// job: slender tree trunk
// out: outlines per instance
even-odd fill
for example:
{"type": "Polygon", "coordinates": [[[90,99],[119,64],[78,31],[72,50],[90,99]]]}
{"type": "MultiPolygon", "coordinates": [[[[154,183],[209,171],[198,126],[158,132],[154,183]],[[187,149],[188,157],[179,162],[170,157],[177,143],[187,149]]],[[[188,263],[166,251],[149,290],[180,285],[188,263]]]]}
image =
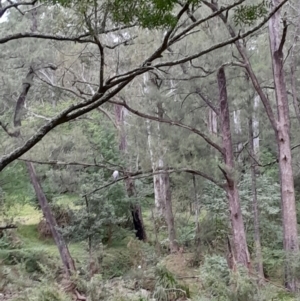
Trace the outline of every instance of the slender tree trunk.
{"type": "MultiPolygon", "coordinates": [[[[131,207],[131,212],[134,228],[136,231],[136,237],[140,240],[146,241],[147,239],[146,232],[144,226],[142,214],[141,207],[140,205],[136,203],[132,203],[130,207],[131,207]]],[[[126,183],[126,187],[127,193],[129,198],[136,196],[136,192],[134,183],[132,179],[128,178],[125,183],[126,183]]]]}
{"type": "Polygon", "coordinates": [[[216,135],[218,131],[217,122],[217,114],[210,108],[208,108],[208,129],[211,134],[215,134],[216,135]]]}
{"type": "Polygon", "coordinates": [[[199,217],[200,209],[197,191],[196,182],[196,178],[194,174],[193,175],[193,186],[194,192],[195,210],[195,229],[196,227],[195,234],[195,238],[196,254],[199,255],[200,251],[200,242],[201,244],[200,237],[200,230],[199,217]]]}
{"type": "Polygon", "coordinates": [[[258,210],[257,189],[256,181],[257,169],[256,164],[257,160],[256,157],[256,153],[254,149],[254,125],[253,120],[250,114],[249,123],[249,137],[250,153],[251,159],[250,157],[251,167],[251,177],[252,199],[253,212],[254,228],[254,236],[255,254],[256,260],[255,258],[256,271],[262,280],[264,278],[263,265],[263,260],[262,256],[261,245],[259,225],[259,214],[258,210]]]}
{"type": "MultiPolygon", "coordinates": [[[[155,214],[158,216],[163,216],[163,210],[165,206],[164,202],[162,182],[161,179],[161,174],[154,174],[153,177],[154,194],[155,202],[155,214]]],[[[158,165],[154,158],[154,156],[155,150],[154,152],[152,137],[150,120],[146,120],[147,124],[148,146],[153,171],[155,171],[158,167],[162,167],[163,163],[162,160],[158,161],[158,165]]]]}
{"type": "MultiPolygon", "coordinates": [[[[242,129],[241,127],[240,112],[241,114],[240,110],[237,110],[233,111],[234,129],[239,141],[236,149],[238,153],[240,153],[243,147],[243,145],[240,141],[241,139],[242,129]]],[[[241,161],[241,156],[238,156],[238,160],[241,161]]]]}
{"type": "MultiPolygon", "coordinates": [[[[134,229],[136,230],[136,237],[140,240],[146,241],[147,239],[146,233],[143,221],[141,208],[140,204],[136,203],[137,202],[132,202],[131,206],[131,212],[134,229]]],[[[115,105],[115,115],[116,121],[119,126],[119,139],[120,141],[119,145],[119,149],[125,157],[127,150],[127,144],[124,121],[125,122],[124,110],[123,106],[115,105]]],[[[135,185],[133,180],[129,176],[125,181],[126,189],[128,197],[131,198],[136,195],[135,185]]]]}
{"type": "MultiPolygon", "coordinates": [[[[273,15],[269,22],[269,28],[270,46],[272,61],[273,73],[277,106],[278,119],[277,126],[277,139],[279,158],[279,167],[281,187],[282,208],[284,237],[284,248],[288,257],[299,252],[297,222],[295,200],[294,180],[293,176],[290,137],[289,107],[285,81],[284,77],[283,54],[283,48],[286,32],[286,24],[285,26],[283,35],[280,39],[280,32],[281,28],[280,23],[280,13],[278,12],[273,15]]],[[[285,284],[288,289],[296,292],[297,286],[296,276],[292,272],[293,261],[287,257],[285,271],[285,284]]],[[[280,1],[276,0],[272,0],[273,6],[278,5],[280,1]]]]}
{"type": "Polygon", "coordinates": [[[168,229],[168,234],[170,245],[170,252],[173,253],[178,251],[179,247],[176,238],[176,232],[174,220],[174,217],[172,209],[172,203],[171,192],[169,174],[168,172],[164,172],[166,173],[162,173],[162,175],[165,187],[165,211],[164,209],[165,217],[168,229]]]}
{"type": "Polygon", "coordinates": [[[253,151],[256,157],[256,160],[260,159],[259,158],[260,147],[259,128],[259,118],[258,114],[259,102],[259,96],[257,95],[255,95],[254,100],[252,118],[253,137],[252,141],[253,145],[253,151]]]}
{"type": "MultiPolygon", "coordinates": [[[[159,213],[163,212],[162,213],[166,221],[168,229],[168,233],[170,245],[170,251],[174,252],[178,251],[178,244],[176,240],[176,233],[174,221],[174,217],[172,209],[172,203],[170,183],[170,178],[169,173],[165,170],[167,169],[167,165],[164,160],[164,155],[166,151],[162,144],[161,137],[161,132],[160,125],[158,122],[157,127],[157,131],[156,133],[158,138],[156,142],[157,146],[155,149],[155,153],[154,162],[157,160],[154,171],[158,168],[165,171],[159,174],[159,176],[154,178],[154,191],[158,193],[156,200],[156,204],[158,207],[159,213]]],[[[147,88],[144,90],[149,91],[152,89],[155,93],[159,93],[159,90],[161,83],[156,77],[150,74],[149,78],[147,80],[145,74],[145,79],[147,88]]],[[[158,117],[163,119],[164,115],[164,110],[162,101],[158,100],[156,104],[157,108],[158,117]]],[[[151,139],[149,144],[149,138],[151,138],[150,124],[148,120],[148,142],[150,149],[150,155],[154,153],[153,148],[151,148],[151,139]]]]}
{"type": "MultiPolygon", "coordinates": [[[[170,183],[170,177],[169,173],[165,172],[160,174],[160,185],[163,197],[164,208],[163,210],[168,229],[168,234],[170,245],[170,249],[171,253],[178,252],[179,248],[176,238],[176,232],[173,213],[172,208],[172,199],[170,183]]],[[[158,130],[159,148],[158,146],[159,153],[159,157],[158,164],[159,168],[168,168],[164,161],[164,152],[163,148],[161,144],[161,134],[160,125],[158,122],[158,130]]],[[[162,101],[157,103],[158,114],[159,118],[163,119],[164,115],[164,110],[162,106],[162,101]]]]}
{"type": "Polygon", "coordinates": [[[57,222],[53,216],[47,200],[45,195],[42,189],[35,171],[33,164],[30,162],[25,162],[30,178],[31,182],[33,186],[40,205],[43,213],[50,228],[52,236],[58,248],[64,267],[66,273],[69,278],[76,270],[74,262],[70,254],[66,243],[62,236],[59,232],[57,222]]]}
{"type": "MultiPolygon", "coordinates": [[[[29,162],[26,162],[26,166],[29,174],[30,180],[34,188],[35,192],[43,213],[50,228],[53,237],[60,254],[67,276],[70,277],[72,273],[76,271],[74,263],[64,239],[60,233],[58,232],[56,220],[53,216],[45,195],[42,189],[35,171],[33,164],[29,162]]],[[[25,102],[28,93],[31,87],[34,76],[34,70],[32,66],[31,66],[25,80],[22,85],[22,90],[17,101],[15,109],[13,123],[16,130],[14,133],[14,137],[20,138],[20,129],[22,121],[22,115],[25,102]]]]}
{"type": "Polygon", "coordinates": [[[250,269],[250,260],[247,243],[240,203],[240,199],[237,185],[234,173],[234,162],[232,141],[231,137],[230,120],[227,92],[225,72],[223,67],[219,69],[217,76],[219,91],[220,112],[223,148],[225,152],[224,157],[225,165],[225,169],[221,168],[226,180],[226,191],[229,202],[230,216],[233,235],[233,239],[236,262],[250,269]]]}

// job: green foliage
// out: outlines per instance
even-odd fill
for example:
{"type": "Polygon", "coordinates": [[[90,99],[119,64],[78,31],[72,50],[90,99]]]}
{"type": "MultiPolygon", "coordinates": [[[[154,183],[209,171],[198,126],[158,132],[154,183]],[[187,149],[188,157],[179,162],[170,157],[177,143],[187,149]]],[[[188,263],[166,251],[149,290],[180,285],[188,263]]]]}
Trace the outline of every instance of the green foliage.
{"type": "Polygon", "coordinates": [[[31,249],[8,250],[0,250],[0,259],[2,259],[3,263],[7,265],[16,265],[20,263],[24,264],[25,270],[29,273],[37,272],[42,273],[43,271],[40,266],[41,265],[48,266],[55,270],[57,260],[53,258],[43,249],[39,248],[31,249]]]}
{"type": "Polygon", "coordinates": [[[0,245],[0,249],[19,249],[22,245],[22,241],[21,241],[16,233],[16,231],[12,230],[6,230],[1,232],[0,245]]]}
{"type": "Polygon", "coordinates": [[[233,271],[229,270],[227,262],[225,258],[217,255],[213,255],[206,257],[203,265],[200,270],[202,283],[205,294],[213,300],[220,301],[228,301],[232,300],[245,301],[249,301],[256,300],[255,298],[257,291],[256,280],[249,277],[247,272],[243,267],[239,267],[237,271],[233,271]]]}
{"type": "Polygon", "coordinates": [[[104,253],[101,266],[103,278],[106,279],[110,279],[114,277],[118,277],[123,275],[126,273],[125,272],[129,271],[132,265],[129,254],[125,251],[121,249],[117,249],[112,251],[104,253]]]}
{"type": "Polygon", "coordinates": [[[155,28],[167,27],[175,25],[177,21],[175,16],[172,12],[176,1],[172,0],[143,0],[139,1],[133,0],[129,0],[124,3],[124,0],[114,0],[111,4],[112,15],[114,22],[120,22],[125,24],[129,24],[133,22],[137,22],[141,27],[150,29],[155,28]]]}
{"type": "Polygon", "coordinates": [[[267,14],[268,10],[268,6],[269,4],[267,0],[263,0],[262,2],[258,4],[246,5],[241,5],[236,8],[235,7],[234,21],[235,25],[251,25],[258,19],[263,17],[267,14]]]}
{"type": "Polygon", "coordinates": [[[73,299],[72,298],[61,290],[58,285],[53,284],[51,285],[50,286],[47,282],[43,283],[39,286],[29,291],[30,292],[26,291],[21,295],[13,299],[13,301],[44,301],[70,301],[73,299]]]}
{"type": "MultiPolygon", "coordinates": [[[[172,0],[113,0],[111,1],[105,1],[101,4],[102,10],[108,11],[111,15],[112,21],[114,22],[128,25],[134,23],[144,28],[152,29],[157,28],[164,28],[176,25],[177,19],[174,13],[174,9],[178,1],[172,0]]],[[[75,7],[84,13],[90,7],[97,6],[95,7],[101,6],[98,4],[95,5],[95,1],[89,0],[82,1],[74,0],[43,0],[46,2],[53,4],[59,4],[65,7],[75,7]]],[[[193,0],[189,2],[196,4],[200,2],[200,0],[193,0]]]]}
{"type": "Polygon", "coordinates": [[[16,162],[9,166],[3,171],[0,174],[0,181],[1,185],[0,192],[0,201],[1,207],[0,211],[2,215],[4,213],[7,211],[13,206],[17,204],[21,204],[22,205],[29,201],[29,200],[33,195],[29,180],[25,166],[24,162],[16,162]],[[2,213],[2,210],[6,211],[2,213]]]}
{"type": "MultiPolygon", "coordinates": [[[[262,244],[273,249],[281,249],[282,247],[281,211],[280,210],[280,186],[270,177],[266,175],[262,175],[257,178],[257,191],[259,214],[259,219],[261,235],[262,244]]],[[[249,233],[248,238],[249,246],[253,243],[254,232],[253,226],[254,222],[253,217],[252,201],[251,178],[250,174],[245,174],[239,185],[240,196],[242,203],[242,211],[245,223],[249,233]]]]}
{"type": "MultiPolygon", "coordinates": [[[[75,203],[79,208],[71,210],[71,220],[70,225],[66,227],[62,230],[66,238],[71,241],[82,241],[91,238],[93,246],[103,240],[109,241],[118,236],[127,235],[124,231],[120,230],[118,224],[122,224],[127,218],[127,214],[129,206],[129,203],[125,195],[124,188],[121,184],[117,184],[113,187],[111,187],[99,193],[94,193],[86,198],[86,200],[82,199],[75,203]]],[[[94,185],[100,181],[98,181],[99,175],[96,173],[86,177],[86,184],[81,187],[87,191],[93,190],[94,185]]]]}
{"type": "Polygon", "coordinates": [[[160,265],[156,267],[155,274],[156,279],[155,290],[153,296],[156,300],[161,301],[166,301],[173,300],[178,298],[183,297],[189,298],[190,296],[189,288],[186,286],[179,284],[172,273],[165,267],[160,265]]]}
{"type": "Polygon", "coordinates": [[[188,246],[192,245],[195,239],[195,224],[190,222],[188,223],[184,222],[183,220],[178,218],[177,221],[177,229],[178,227],[177,234],[177,240],[180,246],[181,245],[188,246]]]}
{"type": "Polygon", "coordinates": [[[283,250],[281,248],[280,250],[266,247],[264,247],[263,249],[262,247],[263,259],[264,269],[265,273],[268,277],[272,277],[281,278],[283,275],[283,268],[285,255],[283,250]]]}

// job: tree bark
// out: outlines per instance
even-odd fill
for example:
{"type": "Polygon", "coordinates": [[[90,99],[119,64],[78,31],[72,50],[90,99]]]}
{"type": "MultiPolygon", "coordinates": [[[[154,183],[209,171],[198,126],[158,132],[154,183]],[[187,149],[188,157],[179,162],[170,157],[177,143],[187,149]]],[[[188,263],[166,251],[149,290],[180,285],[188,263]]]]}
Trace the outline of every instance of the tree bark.
{"type": "Polygon", "coordinates": [[[252,121],[253,137],[252,141],[253,145],[253,151],[256,157],[254,158],[257,160],[259,160],[260,143],[259,132],[259,118],[258,114],[259,100],[259,96],[257,95],[255,95],[254,100],[252,117],[252,121]]]}
{"type": "MultiPolygon", "coordinates": [[[[233,112],[234,128],[236,135],[238,139],[237,149],[236,147],[236,149],[239,154],[242,151],[243,147],[243,145],[241,141],[242,130],[241,125],[240,112],[241,114],[240,110],[236,110],[234,111],[233,112]]],[[[238,160],[241,161],[242,161],[241,156],[238,156],[238,160]]]]}
{"type": "Polygon", "coordinates": [[[209,108],[208,109],[208,129],[210,133],[216,135],[218,132],[217,119],[217,115],[215,111],[213,109],[209,108]]]}
{"type": "MultiPolygon", "coordinates": [[[[281,187],[281,193],[284,240],[284,248],[288,257],[299,252],[295,197],[294,182],[292,166],[292,161],[290,139],[290,131],[289,110],[288,99],[284,75],[283,56],[283,46],[285,41],[286,29],[286,25],[284,21],[284,29],[282,37],[280,39],[280,12],[276,12],[269,21],[269,27],[270,47],[272,60],[273,74],[277,107],[278,120],[277,125],[277,137],[279,167],[281,187]]],[[[297,285],[296,276],[292,274],[292,269],[293,261],[287,258],[285,268],[285,284],[288,289],[295,292],[297,289],[297,285]]],[[[272,0],[272,5],[275,6],[279,4],[279,0],[272,0]]]]}
{"type": "MultiPolygon", "coordinates": [[[[50,228],[53,237],[60,254],[64,267],[66,274],[68,278],[76,271],[74,262],[70,254],[66,243],[64,239],[57,229],[57,224],[55,219],[53,216],[45,195],[40,184],[33,165],[31,162],[25,162],[31,182],[34,188],[35,192],[43,213],[50,228]]],[[[18,98],[15,109],[13,122],[15,130],[13,136],[19,138],[21,133],[20,130],[22,119],[21,117],[25,102],[26,98],[31,87],[34,76],[34,70],[32,66],[30,66],[29,71],[27,75],[25,80],[22,85],[22,90],[18,98]]]]}
{"type": "MultiPolygon", "coordinates": [[[[154,174],[153,177],[154,196],[155,200],[155,215],[159,216],[163,216],[163,208],[165,207],[164,203],[163,192],[163,187],[161,187],[161,174],[154,174]]],[[[146,119],[147,127],[148,150],[149,149],[151,163],[153,171],[154,171],[164,163],[162,161],[158,161],[158,165],[155,160],[154,155],[155,152],[153,148],[153,144],[152,137],[150,120],[146,119]]]]}
{"type": "Polygon", "coordinates": [[[195,229],[196,227],[195,233],[195,237],[196,255],[198,256],[200,252],[200,246],[201,242],[200,237],[200,230],[199,217],[200,209],[197,191],[196,182],[196,178],[194,174],[193,177],[193,186],[194,192],[195,210],[195,229]]]}
{"type": "Polygon", "coordinates": [[[257,172],[257,167],[256,163],[257,161],[256,154],[254,147],[254,124],[253,120],[252,115],[250,115],[249,122],[249,143],[250,147],[251,179],[252,201],[253,214],[254,226],[254,235],[255,255],[256,259],[255,264],[256,271],[262,280],[264,278],[263,265],[263,261],[261,247],[260,233],[259,226],[259,213],[258,209],[257,190],[256,180],[257,172]]]}
{"type": "Polygon", "coordinates": [[[165,204],[164,213],[168,229],[168,235],[170,246],[170,252],[173,253],[177,252],[179,250],[179,246],[176,239],[176,232],[174,220],[174,217],[172,209],[172,201],[171,194],[170,181],[169,174],[169,172],[162,173],[162,178],[164,182],[165,188],[165,204]]]}
{"type": "MultiPolygon", "coordinates": [[[[269,21],[269,34],[273,73],[277,106],[277,119],[276,119],[269,100],[263,91],[253,70],[245,49],[239,40],[235,44],[243,60],[244,65],[255,89],[259,96],[267,114],[275,134],[278,148],[278,155],[281,189],[281,194],[282,214],[283,224],[284,248],[286,256],[298,254],[299,250],[295,199],[294,182],[293,177],[291,151],[289,134],[290,130],[288,104],[287,94],[284,77],[283,54],[283,49],[287,28],[285,20],[284,23],[284,31],[280,40],[280,13],[278,9],[272,16],[269,21]]],[[[295,275],[291,274],[292,266],[292,261],[287,258],[285,272],[285,284],[288,289],[296,292],[297,286],[295,275]]],[[[232,37],[235,37],[236,35],[232,27],[227,23],[227,19],[223,13],[219,15],[223,21],[232,37]]],[[[214,12],[218,10],[217,4],[204,1],[206,5],[210,7],[214,12]]],[[[284,1],[272,0],[272,8],[280,6],[284,1]]]]}
{"type": "Polygon", "coordinates": [[[25,162],[30,178],[30,180],[33,186],[40,205],[43,213],[50,228],[52,235],[60,254],[64,267],[66,273],[69,278],[76,270],[74,262],[70,254],[66,243],[62,236],[58,230],[58,226],[54,217],[53,216],[47,200],[45,195],[42,189],[35,171],[33,164],[29,162],[25,162]]]}
{"type": "MultiPolygon", "coordinates": [[[[136,237],[140,240],[146,241],[147,237],[144,225],[142,215],[141,205],[133,201],[130,207],[132,218],[134,228],[136,232],[136,237]]],[[[125,111],[124,113],[125,108],[119,105],[114,105],[116,122],[119,127],[119,149],[121,153],[125,156],[127,149],[127,144],[124,121],[125,123],[125,111]]],[[[126,190],[129,198],[134,197],[136,193],[134,181],[129,176],[125,181],[126,190]]]]}
{"type": "Polygon", "coordinates": [[[226,180],[226,187],[225,187],[229,203],[230,217],[233,235],[233,239],[236,262],[250,269],[250,260],[247,243],[240,203],[240,199],[237,184],[234,173],[234,160],[230,124],[230,116],[227,95],[226,78],[223,66],[218,72],[217,77],[219,92],[220,113],[222,136],[222,140],[224,152],[225,169],[221,168],[226,180]]]}

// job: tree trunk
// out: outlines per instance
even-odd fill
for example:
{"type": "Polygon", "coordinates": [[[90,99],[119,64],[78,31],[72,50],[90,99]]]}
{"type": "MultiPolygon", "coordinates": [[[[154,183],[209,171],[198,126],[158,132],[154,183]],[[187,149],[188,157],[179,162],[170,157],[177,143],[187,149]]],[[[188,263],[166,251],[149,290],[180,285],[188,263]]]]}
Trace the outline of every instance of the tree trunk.
{"type": "Polygon", "coordinates": [[[66,243],[64,239],[58,230],[58,226],[54,217],[53,216],[47,200],[45,195],[42,189],[36,174],[33,164],[30,162],[25,162],[30,178],[31,182],[33,186],[40,205],[43,213],[50,228],[52,236],[58,248],[64,267],[66,273],[69,278],[76,270],[74,262],[70,254],[66,243]]]}
{"type": "MultiPolygon", "coordinates": [[[[179,248],[176,238],[176,232],[173,213],[172,208],[172,199],[170,183],[170,177],[169,173],[165,172],[160,174],[160,185],[161,193],[163,197],[164,209],[163,211],[167,225],[168,229],[168,236],[170,244],[170,253],[178,252],[179,248]]],[[[158,148],[159,154],[158,163],[158,167],[162,169],[167,167],[164,161],[164,154],[165,150],[163,148],[161,144],[161,134],[160,125],[158,122],[158,148]]],[[[164,110],[162,104],[162,102],[158,102],[157,105],[158,113],[158,117],[162,119],[164,118],[164,110]]]]}
{"type": "MultiPolygon", "coordinates": [[[[284,247],[287,256],[297,254],[299,250],[295,201],[294,180],[293,176],[290,140],[290,128],[288,100],[284,76],[283,55],[283,45],[285,40],[286,28],[286,24],[283,35],[280,39],[280,13],[276,12],[269,21],[269,27],[270,47],[272,60],[273,74],[274,79],[278,118],[277,127],[277,139],[279,158],[278,156],[281,187],[281,193],[284,240],[284,247]]],[[[287,258],[285,269],[285,284],[288,289],[296,292],[297,286],[296,276],[292,272],[293,261],[287,258]]],[[[272,0],[273,7],[279,4],[279,0],[272,0]]]]}
{"type": "MultiPolygon", "coordinates": [[[[282,212],[283,224],[284,248],[286,256],[298,254],[299,250],[296,213],[295,196],[291,156],[290,137],[289,138],[290,130],[287,93],[284,79],[283,56],[283,48],[286,36],[286,22],[284,21],[284,29],[282,38],[280,40],[280,11],[278,10],[271,18],[269,22],[269,27],[270,47],[272,60],[273,74],[276,95],[278,120],[277,121],[272,109],[271,103],[263,91],[249,61],[245,48],[241,45],[240,41],[236,41],[235,44],[243,60],[245,67],[255,89],[260,97],[273,129],[275,133],[278,150],[279,169],[280,175],[282,212]]],[[[297,289],[296,277],[292,273],[292,261],[287,258],[285,272],[285,286],[293,292],[297,289]]],[[[219,16],[223,21],[232,37],[236,35],[231,26],[227,23],[227,19],[225,15],[221,14],[219,16]]],[[[219,9],[216,4],[205,2],[214,12],[219,9]]],[[[272,0],[272,8],[281,2],[278,0],[272,0]]]]}
{"type": "MultiPolygon", "coordinates": [[[[239,155],[243,148],[243,144],[239,141],[241,141],[242,130],[241,125],[240,112],[241,114],[240,110],[236,110],[234,111],[233,112],[234,128],[236,135],[238,139],[237,149],[236,147],[236,149],[239,155]]],[[[238,157],[238,161],[242,161],[240,154],[238,157]]]]}
{"type": "Polygon", "coordinates": [[[208,129],[211,134],[215,134],[215,136],[218,132],[217,121],[217,114],[210,108],[208,108],[208,129]]]}
{"type": "MultiPolygon", "coordinates": [[[[140,240],[146,241],[147,239],[146,233],[143,221],[141,208],[140,204],[133,201],[130,207],[132,218],[134,228],[136,232],[136,237],[140,240]]],[[[120,142],[119,145],[119,149],[124,157],[127,151],[127,143],[124,123],[125,119],[124,112],[124,107],[119,105],[115,105],[115,115],[116,121],[119,126],[119,138],[120,142]]],[[[134,181],[129,177],[125,181],[126,188],[127,194],[129,198],[134,197],[136,193],[134,181]]]]}
{"type": "Polygon", "coordinates": [[[259,225],[259,214],[258,209],[257,192],[256,177],[257,173],[257,169],[256,162],[257,162],[256,153],[254,147],[254,123],[251,115],[250,114],[249,123],[249,137],[250,153],[251,159],[250,157],[251,167],[251,174],[252,200],[253,211],[254,229],[254,237],[255,253],[256,261],[255,259],[256,271],[262,280],[264,278],[263,265],[263,261],[261,249],[261,245],[259,225]]]}
{"type": "MultiPolygon", "coordinates": [[[[74,262],[70,254],[66,243],[64,239],[57,229],[58,227],[55,219],[53,216],[45,195],[42,189],[36,174],[33,164],[29,162],[25,162],[29,174],[30,180],[34,188],[35,192],[43,213],[50,228],[52,235],[60,254],[66,274],[68,278],[76,271],[74,262]]],[[[34,70],[32,66],[30,66],[29,71],[22,85],[22,90],[18,98],[15,109],[14,114],[13,122],[15,130],[14,135],[15,137],[20,138],[20,129],[22,121],[22,115],[25,102],[28,93],[31,87],[34,76],[34,70]]],[[[73,286],[72,290],[76,288],[73,286]]]]}
{"type": "MultiPolygon", "coordinates": [[[[146,232],[144,226],[142,215],[141,207],[140,205],[136,203],[132,203],[130,207],[131,209],[131,214],[132,216],[134,229],[136,230],[136,237],[140,240],[146,241],[147,239],[146,232]]],[[[135,186],[133,181],[131,178],[127,178],[125,181],[127,194],[129,198],[135,197],[136,193],[135,186]]]]}
{"type": "Polygon", "coordinates": [[[226,180],[226,191],[229,203],[230,217],[233,235],[233,239],[236,262],[250,269],[250,260],[246,238],[242,214],[241,210],[239,194],[234,173],[234,162],[232,141],[231,137],[229,108],[228,104],[227,95],[226,79],[224,69],[223,67],[219,69],[217,76],[219,92],[220,112],[222,136],[222,140],[224,152],[225,169],[221,168],[226,180]]]}
{"type": "MultiPolygon", "coordinates": [[[[160,217],[163,216],[163,208],[165,207],[163,193],[163,187],[160,185],[162,184],[161,179],[161,174],[154,174],[153,177],[154,194],[155,202],[155,214],[160,217]]],[[[160,165],[163,165],[163,161],[161,160],[158,161],[158,165],[154,158],[154,151],[153,147],[152,138],[151,127],[150,120],[147,120],[147,129],[148,141],[148,145],[150,156],[151,163],[153,171],[154,171],[159,167],[163,167],[160,165]]]]}
{"type": "Polygon", "coordinates": [[[170,252],[173,253],[178,251],[179,247],[176,238],[176,232],[174,220],[174,217],[172,209],[172,203],[171,192],[169,174],[170,173],[166,172],[161,174],[164,182],[165,188],[165,207],[164,212],[167,225],[168,229],[168,236],[170,244],[170,252]]]}
{"type": "Polygon", "coordinates": [[[259,97],[257,94],[254,98],[253,111],[252,116],[252,121],[253,137],[252,141],[253,145],[253,151],[256,157],[255,158],[257,161],[259,158],[260,145],[259,130],[259,118],[258,113],[259,101],[259,97]]]}
{"type": "Polygon", "coordinates": [[[199,217],[200,209],[197,191],[196,182],[196,178],[194,174],[193,175],[193,186],[194,190],[195,214],[195,229],[196,227],[195,233],[195,237],[196,255],[198,256],[200,252],[200,246],[201,242],[200,237],[200,230],[199,217]]]}

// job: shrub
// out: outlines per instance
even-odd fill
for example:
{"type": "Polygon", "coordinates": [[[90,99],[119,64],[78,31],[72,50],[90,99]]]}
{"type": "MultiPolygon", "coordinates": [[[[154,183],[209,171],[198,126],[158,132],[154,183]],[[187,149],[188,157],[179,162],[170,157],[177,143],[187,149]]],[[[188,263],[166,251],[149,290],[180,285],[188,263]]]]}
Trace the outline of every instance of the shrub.
{"type": "Polygon", "coordinates": [[[0,250],[0,258],[2,258],[4,264],[9,265],[15,265],[19,263],[24,263],[26,271],[29,273],[37,272],[41,273],[42,271],[39,264],[50,266],[53,268],[56,264],[56,261],[43,249],[38,249],[30,249],[8,250],[0,250]]]}
{"type": "Polygon", "coordinates": [[[129,271],[132,265],[131,266],[131,261],[128,252],[127,252],[123,250],[113,250],[115,251],[110,250],[110,252],[105,252],[103,256],[101,270],[104,279],[110,279],[114,277],[118,277],[123,275],[125,272],[129,271]]]}
{"type": "Polygon", "coordinates": [[[248,301],[257,300],[257,289],[256,280],[250,277],[245,269],[241,267],[237,267],[237,271],[231,271],[228,267],[226,259],[224,257],[216,255],[211,256],[206,257],[203,265],[200,270],[202,283],[205,294],[213,300],[220,301],[229,301],[233,300],[242,301],[248,301]]]}
{"type": "Polygon", "coordinates": [[[23,292],[22,295],[16,297],[11,301],[70,301],[72,300],[70,296],[65,293],[56,285],[50,285],[47,283],[42,283],[40,286],[35,288],[28,291],[23,292]]]}

